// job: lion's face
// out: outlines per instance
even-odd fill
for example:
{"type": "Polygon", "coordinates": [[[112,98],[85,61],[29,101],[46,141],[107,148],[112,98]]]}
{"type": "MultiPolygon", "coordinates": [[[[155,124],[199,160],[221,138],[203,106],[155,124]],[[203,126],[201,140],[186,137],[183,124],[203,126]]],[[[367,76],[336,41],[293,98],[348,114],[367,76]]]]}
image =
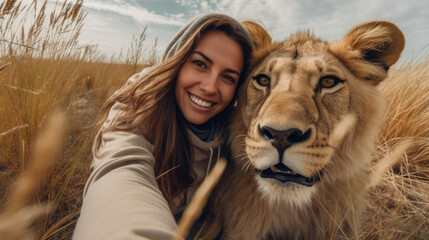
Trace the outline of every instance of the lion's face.
{"type": "Polygon", "coordinates": [[[367,141],[370,146],[373,142],[383,113],[382,101],[376,88],[375,77],[363,70],[359,72],[348,64],[343,57],[344,53],[328,43],[314,38],[306,33],[300,33],[281,43],[274,44],[256,54],[256,64],[241,90],[239,97],[239,113],[235,116],[240,119],[246,130],[232,129],[233,136],[246,136],[233,138],[233,151],[240,157],[240,151],[245,151],[244,166],[253,169],[260,191],[271,201],[285,200],[298,206],[308,203],[316,193],[320,185],[347,174],[355,174],[356,169],[366,168],[366,163],[342,160],[340,156],[344,145],[367,141]],[[334,134],[345,116],[354,115],[356,121],[342,135],[334,134]]]}
{"type": "Polygon", "coordinates": [[[276,193],[284,194],[292,192],[301,196],[309,196],[314,190],[314,184],[323,177],[325,167],[331,163],[331,157],[335,148],[329,144],[330,132],[338,121],[349,111],[350,99],[349,80],[353,78],[350,72],[343,66],[339,60],[326,51],[327,47],[326,43],[309,41],[300,46],[284,44],[278,49],[263,60],[253,71],[247,86],[247,103],[243,119],[250,119],[245,143],[248,159],[257,171],[257,178],[261,188],[271,194],[276,193]]]}

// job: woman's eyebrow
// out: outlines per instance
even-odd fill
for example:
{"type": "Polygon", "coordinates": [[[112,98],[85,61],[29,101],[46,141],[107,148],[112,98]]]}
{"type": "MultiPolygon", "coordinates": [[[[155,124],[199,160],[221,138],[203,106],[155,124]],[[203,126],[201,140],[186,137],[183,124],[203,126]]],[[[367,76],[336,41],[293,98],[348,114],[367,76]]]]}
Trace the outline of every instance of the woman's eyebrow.
{"type": "MultiPolygon", "coordinates": [[[[207,56],[203,53],[199,51],[194,51],[191,53],[194,53],[200,55],[202,57],[211,64],[214,62],[207,56]]],[[[236,71],[237,70],[229,69],[229,68],[225,70],[227,72],[239,75],[240,77],[240,72],[236,71]]]]}
{"type": "Polygon", "coordinates": [[[225,71],[230,73],[237,74],[239,77],[240,75],[240,73],[238,71],[231,69],[226,69],[225,71]]]}
{"type": "Polygon", "coordinates": [[[210,63],[213,63],[213,61],[207,56],[203,53],[199,51],[193,51],[193,53],[195,53],[199,55],[204,58],[204,59],[210,63]]]}

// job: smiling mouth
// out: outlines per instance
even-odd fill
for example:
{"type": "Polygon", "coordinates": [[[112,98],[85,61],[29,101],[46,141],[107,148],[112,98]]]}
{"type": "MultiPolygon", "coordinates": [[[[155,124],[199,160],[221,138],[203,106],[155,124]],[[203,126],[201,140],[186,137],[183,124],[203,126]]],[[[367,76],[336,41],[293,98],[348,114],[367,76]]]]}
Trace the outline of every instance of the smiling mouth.
{"type": "Polygon", "coordinates": [[[209,108],[215,103],[211,102],[208,102],[198,98],[195,96],[189,93],[190,98],[192,102],[201,107],[208,108],[209,108]]]}
{"type": "Polygon", "coordinates": [[[274,166],[271,166],[271,167],[264,170],[259,170],[259,173],[260,177],[265,178],[270,178],[274,179],[283,183],[288,182],[293,182],[302,185],[311,187],[312,186],[318,181],[320,181],[320,177],[324,174],[321,170],[317,175],[310,177],[306,177],[299,174],[292,170],[282,163],[279,163],[274,166]]]}

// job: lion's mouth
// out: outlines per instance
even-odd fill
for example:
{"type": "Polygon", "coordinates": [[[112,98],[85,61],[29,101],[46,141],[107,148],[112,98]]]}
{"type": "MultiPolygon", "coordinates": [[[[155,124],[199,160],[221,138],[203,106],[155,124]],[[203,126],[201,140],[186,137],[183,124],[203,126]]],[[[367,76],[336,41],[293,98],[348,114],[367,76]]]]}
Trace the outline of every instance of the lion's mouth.
{"type": "Polygon", "coordinates": [[[320,178],[323,173],[321,170],[317,175],[310,177],[306,177],[299,174],[292,170],[282,163],[279,163],[274,166],[271,166],[271,167],[264,170],[260,170],[259,172],[261,177],[264,178],[272,178],[281,182],[292,182],[303,185],[308,186],[313,186],[316,182],[320,180],[320,178]]]}

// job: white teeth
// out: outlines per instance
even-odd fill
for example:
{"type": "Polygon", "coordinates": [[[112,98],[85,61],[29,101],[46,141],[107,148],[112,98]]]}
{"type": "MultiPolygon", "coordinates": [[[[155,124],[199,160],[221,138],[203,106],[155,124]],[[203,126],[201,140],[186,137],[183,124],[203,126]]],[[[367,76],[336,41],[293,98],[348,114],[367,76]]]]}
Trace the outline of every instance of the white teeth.
{"type": "Polygon", "coordinates": [[[296,172],[292,170],[288,171],[283,171],[279,169],[274,166],[272,166],[269,168],[273,171],[271,172],[278,172],[292,175],[296,175],[297,174],[296,172]]]}
{"type": "Polygon", "coordinates": [[[190,97],[193,102],[198,105],[202,107],[206,107],[207,108],[212,106],[213,104],[214,103],[204,101],[198,98],[193,95],[190,94],[190,97]]]}

